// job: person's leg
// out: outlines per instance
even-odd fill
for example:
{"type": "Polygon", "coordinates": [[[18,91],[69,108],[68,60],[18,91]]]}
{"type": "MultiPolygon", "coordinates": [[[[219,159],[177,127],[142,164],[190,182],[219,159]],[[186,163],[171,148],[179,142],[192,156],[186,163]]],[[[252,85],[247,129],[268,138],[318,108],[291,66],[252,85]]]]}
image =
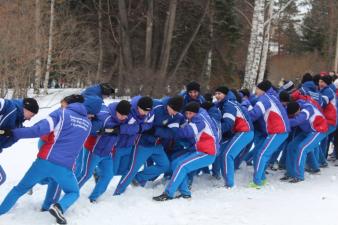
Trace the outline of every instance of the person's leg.
{"type": "Polygon", "coordinates": [[[169,160],[162,146],[163,145],[158,145],[151,148],[152,152],[151,159],[156,163],[149,167],[147,167],[143,170],[137,173],[135,177],[136,181],[142,185],[163,173],[165,173],[169,170],[170,164],[169,160]]]}
{"type": "Polygon", "coordinates": [[[123,175],[128,172],[129,164],[130,164],[130,160],[127,159],[129,159],[133,149],[133,147],[127,147],[125,148],[117,148],[115,153],[113,157],[114,173],[116,175],[123,175]]]}
{"type": "Polygon", "coordinates": [[[296,177],[301,180],[304,180],[304,171],[306,160],[306,159],[308,152],[313,151],[315,147],[317,147],[319,142],[324,138],[325,138],[325,134],[324,133],[312,132],[314,133],[309,133],[305,139],[303,139],[296,149],[297,155],[297,157],[295,163],[295,168],[296,177]]]}
{"type": "Polygon", "coordinates": [[[204,154],[206,153],[196,152],[195,152],[190,154],[186,157],[184,158],[180,158],[183,159],[179,162],[174,170],[173,174],[170,181],[165,190],[165,193],[171,198],[173,198],[177,190],[185,179],[187,178],[187,174],[198,169],[210,164],[214,161],[215,157],[215,156],[204,154]]]}
{"type": "Polygon", "coordinates": [[[123,193],[132,181],[139,170],[144,163],[150,156],[152,152],[152,151],[147,148],[147,147],[142,146],[138,146],[133,149],[133,154],[132,159],[129,170],[126,174],[122,176],[118,184],[114,193],[114,195],[118,195],[123,193]]]}
{"type": "Polygon", "coordinates": [[[78,199],[79,195],[79,188],[77,180],[72,170],[69,169],[61,166],[55,165],[53,167],[52,177],[60,186],[60,187],[64,193],[64,196],[57,202],[59,205],[63,213],[78,199]]]}
{"type": "Polygon", "coordinates": [[[103,159],[99,164],[99,165],[101,169],[101,174],[96,184],[94,189],[89,197],[90,201],[94,201],[105,192],[108,186],[114,175],[114,170],[113,161],[111,157],[112,156],[108,156],[104,158],[103,159]]]}
{"type": "Polygon", "coordinates": [[[85,181],[87,178],[90,166],[92,161],[93,153],[85,149],[83,149],[83,150],[81,158],[78,158],[76,167],[75,171],[76,171],[75,175],[81,187],[85,182],[85,181]]]}
{"type": "Polygon", "coordinates": [[[41,208],[42,211],[46,211],[50,208],[52,204],[54,204],[59,200],[61,193],[61,189],[58,183],[57,184],[54,180],[50,180],[48,184],[48,185],[44,201],[41,208]]]}
{"type": "Polygon", "coordinates": [[[14,187],[7,195],[4,199],[0,206],[0,215],[4,214],[10,210],[14,205],[19,198],[26,193],[36,184],[41,180],[46,177],[46,173],[47,175],[49,171],[49,168],[45,166],[45,162],[46,161],[37,159],[28,170],[17,186],[14,187]]]}
{"type": "Polygon", "coordinates": [[[254,135],[252,131],[251,132],[247,132],[237,133],[231,140],[227,145],[223,154],[222,155],[222,162],[221,166],[222,170],[222,174],[227,187],[233,187],[234,185],[234,160],[237,156],[246,146],[248,144],[252,141],[254,135]]]}
{"type": "MultiPolygon", "coordinates": [[[[80,189],[90,178],[91,178],[93,174],[95,169],[99,163],[102,159],[102,158],[94,153],[90,153],[90,156],[87,158],[86,163],[86,167],[85,165],[84,170],[81,177],[77,178],[78,184],[80,189]]],[[[101,174],[100,175],[101,177],[101,174]]]]}
{"type": "Polygon", "coordinates": [[[281,133],[283,134],[278,134],[268,135],[260,149],[259,148],[257,153],[258,153],[254,158],[254,175],[253,182],[257,185],[262,185],[262,178],[264,178],[265,169],[267,164],[271,157],[271,156],[286,139],[288,135],[288,133],[281,133]]]}

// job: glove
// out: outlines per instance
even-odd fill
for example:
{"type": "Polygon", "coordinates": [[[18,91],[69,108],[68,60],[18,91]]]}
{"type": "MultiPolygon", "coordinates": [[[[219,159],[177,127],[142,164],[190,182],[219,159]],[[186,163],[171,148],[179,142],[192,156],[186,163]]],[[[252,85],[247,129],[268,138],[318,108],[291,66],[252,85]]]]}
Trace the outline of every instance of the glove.
{"type": "Polygon", "coordinates": [[[117,127],[111,128],[104,128],[100,129],[97,133],[99,135],[118,135],[120,132],[120,128],[118,125],[117,127]]]}
{"type": "Polygon", "coordinates": [[[156,130],[155,127],[153,127],[147,130],[142,132],[142,134],[150,135],[154,135],[156,130]]]}
{"type": "Polygon", "coordinates": [[[9,137],[13,136],[12,130],[10,129],[4,129],[0,130],[0,136],[5,137],[9,137]]]}

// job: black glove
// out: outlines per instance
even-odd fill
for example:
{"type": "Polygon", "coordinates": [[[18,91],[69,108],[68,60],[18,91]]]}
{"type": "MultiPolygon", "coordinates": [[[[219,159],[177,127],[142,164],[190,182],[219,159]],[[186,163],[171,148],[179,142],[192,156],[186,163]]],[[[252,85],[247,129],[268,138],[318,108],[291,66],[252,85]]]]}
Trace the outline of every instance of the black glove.
{"type": "Polygon", "coordinates": [[[142,134],[150,135],[154,135],[156,130],[156,129],[153,125],[153,127],[147,130],[142,132],[142,134]]]}
{"type": "Polygon", "coordinates": [[[120,128],[118,125],[117,127],[111,128],[104,128],[100,129],[97,133],[99,135],[118,135],[120,132],[120,128]]]}
{"type": "Polygon", "coordinates": [[[6,137],[10,137],[13,136],[12,130],[10,129],[4,129],[0,130],[0,136],[6,137]]]}

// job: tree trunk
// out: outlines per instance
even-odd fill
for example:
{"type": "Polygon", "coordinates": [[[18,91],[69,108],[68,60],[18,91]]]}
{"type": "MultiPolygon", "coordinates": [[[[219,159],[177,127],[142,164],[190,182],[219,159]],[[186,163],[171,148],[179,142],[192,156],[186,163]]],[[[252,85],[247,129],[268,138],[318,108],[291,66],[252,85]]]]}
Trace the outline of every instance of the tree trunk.
{"type": "Polygon", "coordinates": [[[102,75],[103,57],[103,51],[102,34],[102,0],[98,0],[98,34],[99,54],[98,65],[96,77],[96,81],[98,84],[102,75]]]}
{"type": "Polygon", "coordinates": [[[118,1],[119,15],[120,22],[121,38],[121,43],[123,62],[124,67],[125,65],[126,70],[131,70],[133,67],[133,63],[131,47],[129,32],[128,23],[127,10],[125,0],[120,0],[118,1]]]}
{"type": "Polygon", "coordinates": [[[42,44],[40,28],[41,26],[41,19],[40,4],[40,0],[35,0],[35,55],[35,71],[34,90],[34,94],[39,94],[40,92],[40,85],[42,72],[41,55],[41,42],[42,44]]]}
{"type": "Polygon", "coordinates": [[[145,59],[145,66],[146,68],[150,68],[151,66],[151,57],[152,45],[153,27],[153,23],[154,5],[154,1],[152,0],[147,0],[148,8],[147,15],[147,19],[146,36],[146,40],[145,59]]]}
{"type": "Polygon", "coordinates": [[[254,72],[255,65],[254,67],[254,60],[257,53],[259,43],[258,37],[260,33],[262,28],[264,29],[263,25],[264,19],[264,0],[255,0],[255,3],[253,15],[251,32],[249,45],[248,48],[247,58],[245,70],[245,75],[244,80],[243,87],[246,88],[250,89],[254,87],[256,80],[257,76],[257,72],[258,71],[254,72]],[[262,22],[262,18],[263,16],[263,20],[262,22]]]}
{"type": "Polygon", "coordinates": [[[48,94],[48,84],[50,72],[51,63],[52,59],[52,55],[53,39],[53,34],[54,16],[54,10],[55,0],[51,0],[51,9],[50,22],[49,33],[48,50],[47,64],[45,77],[44,84],[44,94],[48,94]]]}
{"type": "Polygon", "coordinates": [[[187,53],[191,45],[196,37],[203,22],[206,15],[207,15],[209,7],[208,8],[210,0],[207,0],[205,4],[206,4],[204,8],[204,12],[197,25],[195,29],[188,42],[181,53],[173,71],[170,75],[170,78],[174,77],[178,69],[187,53]]]}
{"type": "MultiPolygon", "coordinates": [[[[269,51],[270,33],[271,24],[271,20],[269,20],[269,22],[267,25],[264,36],[263,46],[261,60],[260,64],[259,75],[257,81],[257,83],[260,83],[262,81],[263,81],[266,68],[267,60],[269,51]]],[[[268,18],[271,18],[273,13],[274,1],[275,0],[270,0],[269,7],[268,18]]]]}
{"type": "Polygon", "coordinates": [[[159,63],[160,67],[159,71],[160,73],[160,78],[164,78],[167,72],[169,61],[171,46],[172,38],[175,25],[176,13],[177,0],[171,0],[170,2],[168,15],[167,16],[165,25],[164,30],[163,42],[160,59],[159,63]]]}
{"type": "Polygon", "coordinates": [[[334,67],[334,71],[338,72],[338,32],[337,30],[336,43],[335,50],[336,48],[335,53],[335,58],[334,67]]]}

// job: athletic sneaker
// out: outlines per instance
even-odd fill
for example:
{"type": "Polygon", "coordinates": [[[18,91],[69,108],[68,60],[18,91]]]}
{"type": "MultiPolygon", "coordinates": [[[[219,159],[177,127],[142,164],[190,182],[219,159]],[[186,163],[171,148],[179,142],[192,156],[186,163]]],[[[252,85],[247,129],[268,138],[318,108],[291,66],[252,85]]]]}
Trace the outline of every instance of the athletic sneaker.
{"type": "Polygon", "coordinates": [[[50,209],[49,208],[49,213],[52,215],[56,218],[56,222],[59,224],[67,224],[67,222],[64,216],[63,215],[62,209],[61,208],[59,204],[57,203],[53,205],[52,205],[50,209]]]}
{"type": "Polygon", "coordinates": [[[153,200],[158,201],[163,201],[172,200],[173,198],[169,196],[165,193],[162,194],[158,196],[154,197],[153,196],[153,200]]]}

